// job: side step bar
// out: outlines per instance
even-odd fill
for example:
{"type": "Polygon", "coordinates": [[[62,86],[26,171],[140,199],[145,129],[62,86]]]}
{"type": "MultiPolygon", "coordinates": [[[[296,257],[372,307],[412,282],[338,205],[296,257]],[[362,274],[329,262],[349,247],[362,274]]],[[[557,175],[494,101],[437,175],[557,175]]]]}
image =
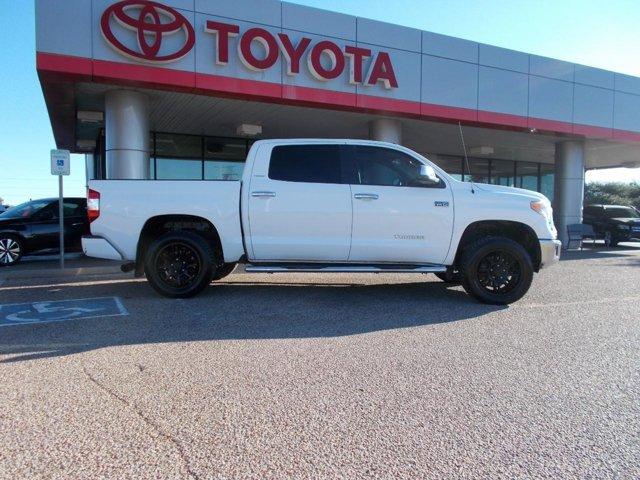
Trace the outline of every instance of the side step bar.
{"type": "Polygon", "coordinates": [[[244,270],[248,273],[297,273],[317,272],[340,273],[423,273],[445,272],[447,267],[443,265],[435,265],[427,264],[419,265],[397,264],[333,264],[319,263],[315,264],[311,263],[304,264],[286,263],[278,264],[246,264],[244,270]]]}

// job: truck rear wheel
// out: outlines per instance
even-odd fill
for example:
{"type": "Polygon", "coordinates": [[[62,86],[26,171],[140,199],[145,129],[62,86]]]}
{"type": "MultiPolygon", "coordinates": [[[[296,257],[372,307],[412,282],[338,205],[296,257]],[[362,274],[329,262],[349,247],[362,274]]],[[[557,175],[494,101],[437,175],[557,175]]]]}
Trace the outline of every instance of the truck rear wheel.
{"type": "Polygon", "coordinates": [[[497,237],[491,237],[478,240],[467,247],[461,258],[462,284],[466,292],[474,297],[482,303],[501,305],[513,303],[523,297],[530,287],[533,277],[533,268],[532,261],[527,251],[518,243],[507,238],[497,237]]]}
{"type": "Polygon", "coordinates": [[[165,234],[156,239],[148,248],[145,260],[145,272],[150,285],[161,295],[172,298],[186,298],[194,296],[208,286],[215,273],[215,265],[213,249],[203,237],[188,231],[173,231],[165,234]]]}

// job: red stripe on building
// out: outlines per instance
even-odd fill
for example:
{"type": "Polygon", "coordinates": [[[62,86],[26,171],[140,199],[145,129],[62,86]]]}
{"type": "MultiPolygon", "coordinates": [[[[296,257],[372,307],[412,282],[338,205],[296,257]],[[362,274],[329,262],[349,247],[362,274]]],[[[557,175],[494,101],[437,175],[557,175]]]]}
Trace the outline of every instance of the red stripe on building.
{"type": "Polygon", "coordinates": [[[303,104],[311,104],[314,106],[325,106],[330,105],[342,107],[347,107],[356,108],[356,95],[352,93],[305,87],[290,85],[282,85],[282,99],[289,100],[303,104]]]}
{"type": "Polygon", "coordinates": [[[72,81],[83,81],[92,80],[99,82],[173,91],[177,90],[210,95],[230,96],[254,101],[258,100],[297,105],[343,109],[358,112],[372,112],[416,116],[431,120],[448,121],[462,121],[478,125],[491,125],[521,129],[535,128],[544,132],[576,135],[593,138],[612,138],[623,141],[640,142],[640,132],[635,132],[508,114],[395,99],[383,97],[297,86],[189,72],[167,68],[90,59],[71,56],[37,52],[36,57],[37,68],[40,75],[72,81]]]}
{"type": "Polygon", "coordinates": [[[483,123],[514,127],[527,128],[528,121],[527,117],[523,116],[508,114],[493,112],[478,110],[478,122],[483,123]]]}

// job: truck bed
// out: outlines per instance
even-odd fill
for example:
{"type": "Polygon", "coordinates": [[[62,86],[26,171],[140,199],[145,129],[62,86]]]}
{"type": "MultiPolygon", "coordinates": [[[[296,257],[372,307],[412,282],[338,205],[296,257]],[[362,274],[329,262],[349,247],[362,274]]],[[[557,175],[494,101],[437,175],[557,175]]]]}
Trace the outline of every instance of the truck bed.
{"type": "Polygon", "coordinates": [[[91,234],[105,238],[111,244],[117,246],[123,260],[132,261],[136,259],[136,249],[140,233],[147,220],[158,215],[189,214],[207,219],[217,228],[222,244],[225,261],[235,262],[244,254],[240,221],[239,205],[240,199],[240,181],[220,181],[104,180],[95,180],[89,182],[89,188],[100,193],[101,198],[100,215],[91,225],[91,234]]]}

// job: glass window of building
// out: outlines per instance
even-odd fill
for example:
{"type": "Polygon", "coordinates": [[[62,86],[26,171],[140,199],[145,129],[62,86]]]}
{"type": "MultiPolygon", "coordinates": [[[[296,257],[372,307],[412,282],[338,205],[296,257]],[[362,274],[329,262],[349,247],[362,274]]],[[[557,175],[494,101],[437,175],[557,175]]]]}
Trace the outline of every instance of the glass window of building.
{"type": "Polygon", "coordinates": [[[158,133],[155,136],[155,178],[159,180],[197,180],[202,179],[202,139],[198,136],[158,133]]]}
{"type": "Polygon", "coordinates": [[[554,176],[555,168],[553,164],[540,164],[540,192],[546,196],[549,200],[553,201],[554,197],[554,176]]]}
{"type": "Polygon", "coordinates": [[[516,162],[516,187],[536,191],[538,190],[538,165],[540,164],[529,162],[516,162]]]}
{"type": "Polygon", "coordinates": [[[462,157],[443,155],[437,155],[432,158],[426,157],[441,168],[452,177],[457,180],[462,180],[463,176],[462,163],[462,157]]]}
{"type": "Polygon", "coordinates": [[[210,180],[239,181],[242,177],[245,162],[248,149],[248,141],[241,139],[232,139],[213,137],[206,137],[204,140],[204,179],[210,180]]]}
{"type": "Polygon", "coordinates": [[[491,183],[493,184],[514,187],[514,161],[508,160],[503,160],[491,159],[491,183]]]}
{"type": "Polygon", "coordinates": [[[470,175],[465,175],[464,180],[479,183],[489,183],[489,177],[490,173],[489,170],[490,160],[486,159],[473,158],[469,158],[469,163],[470,175]]]}

